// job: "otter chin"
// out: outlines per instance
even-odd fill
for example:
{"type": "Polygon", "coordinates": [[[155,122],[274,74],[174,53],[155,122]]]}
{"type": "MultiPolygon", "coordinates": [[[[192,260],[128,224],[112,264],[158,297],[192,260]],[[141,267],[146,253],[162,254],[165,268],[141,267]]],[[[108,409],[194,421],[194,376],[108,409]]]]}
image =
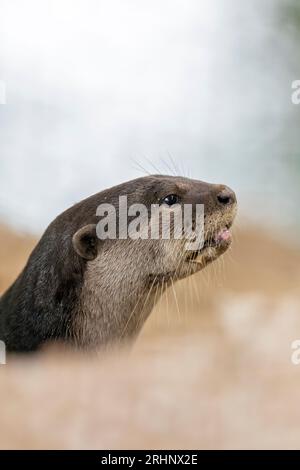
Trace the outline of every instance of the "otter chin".
{"type": "Polygon", "coordinates": [[[187,255],[187,261],[191,263],[195,263],[200,264],[203,262],[203,257],[206,256],[217,257],[224,253],[230,246],[232,242],[232,234],[227,226],[217,231],[205,241],[203,247],[199,250],[193,251],[191,254],[187,255]]]}
{"type": "Polygon", "coordinates": [[[138,334],[162,293],[173,283],[196,273],[225,253],[232,241],[230,230],[236,214],[237,204],[235,192],[226,185],[211,184],[199,180],[165,175],[153,175],[136,179],[102,191],[83,200],[60,214],[48,227],[30,256],[24,269],[16,280],[0,299],[0,340],[4,341],[8,351],[22,352],[38,350],[46,342],[62,342],[75,348],[89,350],[105,348],[125,341],[132,342],[138,334]],[[192,208],[190,219],[193,232],[186,232],[185,227],[175,236],[165,237],[161,224],[162,219],[170,220],[171,236],[175,230],[176,224],[186,207],[192,208]],[[117,231],[112,224],[113,237],[107,235],[104,229],[112,221],[117,221],[117,231]],[[203,226],[198,228],[197,207],[203,207],[202,218],[203,226]],[[126,199],[128,220],[124,230],[124,209],[121,203],[126,199]],[[152,207],[159,209],[159,217],[153,225],[152,207]],[[194,247],[191,236],[197,239],[200,234],[202,243],[194,247]],[[144,230],[138,238],[131,234],[142,226],[144,230]],[[105,214],[111,207],[111,220],[105,221],[105,214]],[[132,218],[133,206],[139,215],[139,220],[132,218]],[[153,227],[157,229],[154,237],[147,234],[153,227]],[[143,210],[152,216],[141,217],[143,210]]]}

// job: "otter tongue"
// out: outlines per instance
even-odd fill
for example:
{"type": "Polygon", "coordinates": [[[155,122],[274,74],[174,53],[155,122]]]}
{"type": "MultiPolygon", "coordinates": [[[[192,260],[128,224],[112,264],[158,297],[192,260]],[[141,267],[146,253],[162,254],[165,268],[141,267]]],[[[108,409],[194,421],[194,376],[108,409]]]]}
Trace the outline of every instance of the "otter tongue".
{"type": "Polygon", "coordinates": [[[231,236],[230,231],[227,229],[223,229],[219,232],[218,232],[215,238],[215,241],[218,242],[227,241],[231,236]]]}

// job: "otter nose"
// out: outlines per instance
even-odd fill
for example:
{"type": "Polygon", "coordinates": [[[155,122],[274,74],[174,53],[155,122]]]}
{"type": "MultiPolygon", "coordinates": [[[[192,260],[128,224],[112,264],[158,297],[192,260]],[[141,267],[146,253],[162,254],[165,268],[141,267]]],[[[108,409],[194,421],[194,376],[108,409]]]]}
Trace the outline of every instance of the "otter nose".
{"type": "Polygon", "coordinates": [[[231,205],[235,203],[236,201],[236,196],[233,190],[232,190],[228,187],[223,187],[223,188],[217,195],[217,199],[220,204],[225,205],[231,205]]]}

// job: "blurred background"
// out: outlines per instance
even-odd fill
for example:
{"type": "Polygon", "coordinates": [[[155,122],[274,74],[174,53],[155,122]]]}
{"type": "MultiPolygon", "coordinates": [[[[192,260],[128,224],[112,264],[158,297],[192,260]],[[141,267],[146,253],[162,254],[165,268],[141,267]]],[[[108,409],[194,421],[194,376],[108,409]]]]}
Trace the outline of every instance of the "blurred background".
{"type": "Polygon", "coordinates": [[[179,174],[218,183],[226,183],[237,191],[239,207],[232,250],[208,269],[168,291],[149,320],[131,355],[124,355],[95,362],[76,357],[58,358],[55,353],[1,367],[1,415],[0,447],[122,448],[211,448],[300,447],[300,414],[297,408],[300,384],[300,368],[291,363],[291,342],[300,338],[300,246],[299,242],[300,128],[300,107],[292,103],[292,82],[300,79],[300,5],[298,0],[253,0],[247,3],[236,0],[146,0],[43,0],[0,0],[0,80],[6,84],[6,104],[0,105],[0,293],[4,291],[21,270],[41,233],[58,213],[83,198],[122,181],[150,173],[179,174]]]}

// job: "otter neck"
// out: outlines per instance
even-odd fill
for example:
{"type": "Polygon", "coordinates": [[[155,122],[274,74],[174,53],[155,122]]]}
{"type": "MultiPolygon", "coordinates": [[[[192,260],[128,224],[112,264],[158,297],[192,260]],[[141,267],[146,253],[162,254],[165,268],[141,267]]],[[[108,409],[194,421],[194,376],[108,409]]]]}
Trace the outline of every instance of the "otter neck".
{"type": "Polygon", "coordinates": [[[87,269],[79,303],[79,308],[75,317],[75,341],[77,345],[86,348],[108,346],[124,342],[130,342],[135,339],[156,304],[162,295],[166,287],[159,282],[155,282],[152,278],[141,279],[138,275],[126,276],[117,280],[113,278],[109,279],[105,276],[101,276],[101,267],[94,264],[87,269]]]}

